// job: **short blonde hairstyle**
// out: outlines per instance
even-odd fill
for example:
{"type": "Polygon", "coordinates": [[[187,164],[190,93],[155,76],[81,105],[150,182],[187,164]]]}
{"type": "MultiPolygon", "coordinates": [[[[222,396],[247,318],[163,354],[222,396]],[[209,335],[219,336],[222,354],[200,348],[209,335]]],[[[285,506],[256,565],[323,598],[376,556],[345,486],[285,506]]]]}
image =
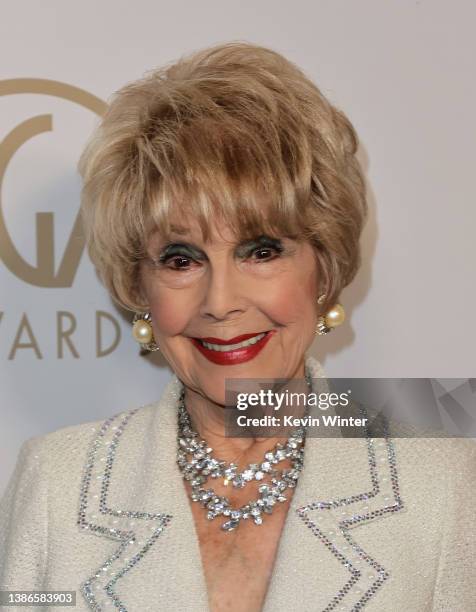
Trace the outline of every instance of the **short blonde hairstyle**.
{"type": "Polygon", "coordinates": [[[89,254],[102,280],[116,302],[127,309],[142,312],[148,308],[141,290],[140,263],[146,256],[151,233],[158,231],[165,236],[169,234],[172,215],[191,219],[199,223],[204,241],[208,240],[211,221],[216,217],[223,219],[241,240],[263,233],[310,241],[314,247],[320,270],[321,290],[327,294],[323,310],[337,301],[340,292],[354,277],[360,264],[359,240],[367,211],[364,176],[356,157],[358,139],[352,124],[295,65],[273,50],[247,43],[232,42],[196,52],[164,67],[150,71],[142,78],[125,86],[115,93],[101,122],[90,139],[80,159],[78,168],[83,180],[81,210],[89,254]]]}

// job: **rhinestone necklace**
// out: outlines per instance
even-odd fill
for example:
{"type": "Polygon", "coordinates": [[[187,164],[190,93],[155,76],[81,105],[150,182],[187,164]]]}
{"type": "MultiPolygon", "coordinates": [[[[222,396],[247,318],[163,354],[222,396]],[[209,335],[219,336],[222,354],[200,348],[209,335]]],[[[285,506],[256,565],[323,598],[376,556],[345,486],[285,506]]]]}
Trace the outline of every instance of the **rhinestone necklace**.
{"type": "MultiPolygon", "coordinates": [[[[306,428],[300,427],[295,429],[284,445],[278,442],[272,450],[265,453],[262,463],[249,465],[239,473],[237,464],[225,462],[214,457],[213,451],[192,427],[191,420],[184,401],[185,387],[183,387],[179,398],[178,417],[178,440],[177,463],[184,479],[191,483],[191,500],[199,503],[207,512],[207,519],[212,520],[219,516],[226,517],[226,521],[221,525],[221,529],[227,532],[236,529],[242,520],[252,519],[255,525],[261,525],[265,514],[271,514],[276,503],[286,501],[285,490],[296,487],[303,465],[306,428]],[[238,508],[233,508],[227,497],[217,495],[213,488],[202,487],[210,477],[215,479],[223,477],[225,486],[231,483],[234,488],[244,488],[248,482],[270,479],[264,483],[258,488],[259,497],[238,508]],[[287,470],[279,470],[273,467],[290,458],[292,468],[287,470]]],[[[306,381],[309,389],[312,389],[310,374],[306,370],[306,381]]]]}

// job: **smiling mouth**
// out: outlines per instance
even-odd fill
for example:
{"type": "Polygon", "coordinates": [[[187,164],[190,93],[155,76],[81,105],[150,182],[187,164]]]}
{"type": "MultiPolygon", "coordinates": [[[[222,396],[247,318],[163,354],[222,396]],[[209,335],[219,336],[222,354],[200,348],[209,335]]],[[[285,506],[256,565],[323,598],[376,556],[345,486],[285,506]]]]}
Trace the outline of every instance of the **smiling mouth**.
{"type": "Polygon", "coordinates": [[[210,350],[221,352],[231,351],[247,347],[257,343],[270,332],[262,332],[257,334],[253,335],[246,339],[239,342],[232,343],[228,344],[218,344],[206,341],[200,338],[195,338],[201,345],[210,350]]]}
{"type": "Polygon", "coordinates": [[[191,342],[206,359],[215,364],[223,366],[230,365],[237,365],[251,360],[258,356],[270,339],[277,332],[274,328],[267,331],[252,333],[242,334],[226,340],[214,337],[190,338],[191,342]]]}

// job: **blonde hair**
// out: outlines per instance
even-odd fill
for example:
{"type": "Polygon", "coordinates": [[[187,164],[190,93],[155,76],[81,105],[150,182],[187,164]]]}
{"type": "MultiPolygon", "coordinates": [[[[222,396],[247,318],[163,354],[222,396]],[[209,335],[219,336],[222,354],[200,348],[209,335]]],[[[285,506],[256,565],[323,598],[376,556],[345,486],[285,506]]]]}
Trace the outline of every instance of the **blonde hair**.
{"type": "Polygon", "coordinates": [[[295,65],[273,50],[247,43],[232,42],[196,52],[164,67],[150,71],[142,78],[125,86],[115,93],[100,124],[91,137],[80,159],[78,168],[83,180],[81,210],[89,254],[102,280],[116,302],[130,310],[143,311],[147,309],[140,288],[140,262],[146,255],[150,235],[157,230],[165,236],[169,234],[172,215],[189,216],[199,224],[204,240],[208,240],[211,221],[220,216],[241,240],[253,237],[259,232],[308,240],[313,244],[322,276],[321,289],[328,294],[323,309],[337,301],[340,292],[354,277],[360,264],[359,239],[367,211],[363,173],[355,156],[358,145],[357,135],[348,118],[327,100],[317,87],[295,65]]]}

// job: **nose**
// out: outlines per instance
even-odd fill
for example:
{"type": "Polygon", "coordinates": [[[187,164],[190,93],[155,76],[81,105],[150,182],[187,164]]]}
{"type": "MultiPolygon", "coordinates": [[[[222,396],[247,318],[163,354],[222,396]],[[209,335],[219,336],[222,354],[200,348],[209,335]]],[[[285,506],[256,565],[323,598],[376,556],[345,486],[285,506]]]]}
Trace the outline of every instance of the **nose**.
{"type": "Polygon", "coordinates": [[[215,320],[222,321],[242,313],[247,309],[245,305],[246,299],[244,293],[243,280],[233,265],[223,261],[210,266],[205,282],[204,295],[201,306],[200,311],[201,316],[215,320]]]}

